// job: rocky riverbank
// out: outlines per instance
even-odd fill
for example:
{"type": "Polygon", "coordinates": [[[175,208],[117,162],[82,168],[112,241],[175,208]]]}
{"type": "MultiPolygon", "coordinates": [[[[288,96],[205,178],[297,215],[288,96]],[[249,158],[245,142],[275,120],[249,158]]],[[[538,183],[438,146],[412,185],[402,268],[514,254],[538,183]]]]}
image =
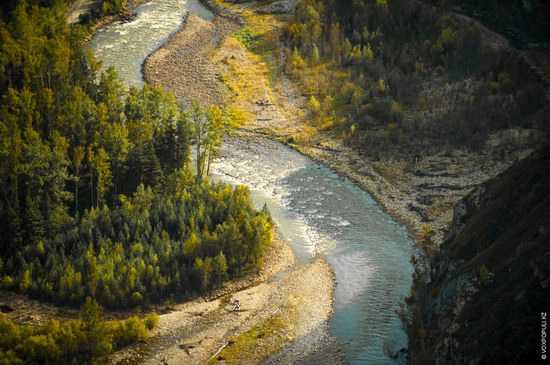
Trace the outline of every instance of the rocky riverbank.
{"type": "MultiPolygon", "coordinates": [[[[99,29],[117,21],[128,22],[132,20],[135,16],[136,9],[140,6],[150,1],[151,0],[129,0],[126,5],[126,10],[118,14],[101,16],[97,19],[92,19],[89,36],[93,36],[99,29]]],[[[83,18],[91,18],[92,12],[100,7],[102,1],[96,0],[77,0],[68,8],[66,13],[67,23],[72,26],[81,22],[83,18]]]]}
{"type": "Polygon", "coordinates": [[[224,11],[210,23],[190,14],[185,27],[163,47],[149,57],[144,66],[144,79],[173,92],[185,103],[197,98],[208,104],[228,105],[248,117],[243,130],[276,138],[351,180],[370,193],[385,210],[408,227],[411,233],[424,248],[438,247],[446,236],[454,205],[474,187],[501,172],[531,152],[529,141],[532,137],[532,131],[518,129],[495,134],[482,151],[475,153],[464,150],[452,150],[442,153],[420,156],[417,161],[389,160],[373,160],[344,145],[340,138],[326,133],[319,133],[308,122],[307,99],[283,72],[284,54],[267,59],[259,57],[230,35],[236,32],[243,21],[255,26],[260,37],[272,38],[275,48],[286,15],[264,14],[262,5],[254,3],[232,4],[205,2],[214,11],[224,11]],[[498,152],[505,143],[509,151],[504,157],[498,152]],[[228,12],[235,14],[229,18],[228,12]]]}
{"type": "MultiPolygon", "coordinates": [[[[297,360],[328,341],[327,322],[332,310],[332,295],[334,284],[331,268],[324,260],[316,259],[310,264],[294,268],[287,274],[285,270],[278,270],[282,277],[272,282],[265,283],[241,290],[235,288],[235,283],[226,289],[225,299],[218,298],[204,303],[191,303],[183,305],[182,309],[166,318],[172,325],[164,328],[162,318],[158,336],[161,342],[174,336],[178,339],[154,356],[154,360],[165,360],[169,362],[204,363],[217,347],[228,343],[228,337],[246,333],[257,324],[267,321],[274,315],[284,324],[267,340],[256,343],[253,349],[239,352],[237,362],[245,364],[259,363],[289,343],[295,343],[299,351],[283,351],[278,356],[287,359],[297,360]],[[228,295],[230,300],[239,299],[247,311],[237,316],[224,311],[228,295]],[[215,317],[216,326],[207,325],[211,319],[201,322],[206,312],[215,317]],[[177,348],[183,341],[186,348],[191,344],[193,350],[188,353],[177,348]],[[194,313],[203,313],[198,319],[181,312],[189,313],[191,308],[194,313]],[[261,346],[267,342],[270,346],[261,346]],[[175,334],[187,333],[183,336],[175,334]]],[[[233,92],[228,89],[222,80],[228,63],[239,62],[240,56],[225,52],[227,42],[236,41],[229,36],[240,30],[239,16],[231,16],[219,11],[216,4],[210,3],[208,7],[219,14],[210,22],[191,13],[187,16],[181,29],[163,46],[147,58],[143,65],[144,79],[149,83],[173,92],[182,103],[187,104],[196,99],[207,105],[211,104],[224,105],[231,99],[233,92]],[[212,57],[224,57],[221,62],[212,62],[212,57]]],[[[138,349],[114,357],[114,363],[124,363],[128,357],[143,356],[138,349]]],[[[266,269],[273,271],[280,267],[269,261],[265,263],[266,269]]],[[[266,256],[270,260],[281,256],[280,251],[266,256]]],[[[221,356],[229,356],[222,351],[221,356]]]]}
{"type": "MultiPolygon", "coordinates": [[[[405,225],[423,248],[436,250],[444,239],[451,221],[454,207],[459,200],[478,185],[496,175],[531,152],[529,141],[533,138],[532,131],[520,129],[504,131],[494,135],[479,152],[455,149],[440,153],[420,156],[412,161],[368,158],[345,145],[338,136],[318,132],[308,121],[307,98],[283,72],[284,56],[282,52],[260,53],[252,51],[251,45],[229,36],[240,28],[239,22],[229,19],[241,19],[255,31],[260,40],[269,40],[276,49],[286,15],[264,14],[257,3],[229,4],[220,2],[216,7],[223,6],[224,14],[230,11],[237,15],[210,23],[189,16],[187,25],[169,42],[147,60],[144,70],[145,80],[152,84],[174,92],[179,99],[186,102],[195,99],[228,107],[247,115],[246,122],[241,131],[249,136],[260,135],[276,139],[292,147],[346,177],[371,194],[384,209],[405,225]],[[200,55],[199,59],[188,56],[184,59],[187,49],[200,55]],[[507,146],[505,155],[501,154],[503,144],[507,146]],[[190,44],[199,39],[198,45],[190,44]]],[[[293,359],[292,354],[300,353],[299,346],[290,346],[273,358],[286,362],[293,359]]],[[[329,363],[339,363],[338,346],[322,352],[322,356],[311,359],[330,358],[329,363]]]]}
{"type": "Polygon", "coordinates": [[[259,364],[282,347],[285,343],[304,338],[327,338],[327,321],[332,312],[332,301],[334,285],[334,279],[330,266],[321,259],[315,259],[308,265],[297,263],[293,254],[286,242],[277,237],[266,254],[264,266],[258,273],[231,283],[222,289],[206,297],[174,306],[169,313],[161,315],[159,326],[154,330],[152,339],[146,343],[129,347],[113,355],[110,360],[110,364],[145,363],[186,364],[203,364],[216,360],[230,360],[234,363],[247,364],[259,364]],[[234,304],[238,300],[241,307],[235,311],[234,304]]]}
{"type": "MultiPolygon", "coordinates": [[[[221,356],[241,364],[258,364],[277,353],[288,343],[298,342],[301,352],[292,354],[292,359],[296,360],[306,356],[321,344],[329,341],[327,322],[332,312],[332,304],[335,281],[330,265],[320,258],[314,258],[310,264],[299,263],[285,240],[276,232],[273,241],[265,254],[264,264],[259,270],[240,279],[230,282],[212,293],[184,303],[170,305],[154,306],[148,309],[161,313],[159,325],[153,330],[149,341],[127,347],[111,356],[109,364],[161,363],[166,364],[204,364],[221,356]],[[237,299],[240,303],[240,310],[234,311],[234,304],[237,299]],[[225,351],[213,356],[223,346],[225,351]],[[256,333],[259,326],[263,331],[256,333]]],[[[7,291],[0,291],[0,309],[15,323],[29,325],[42,325],[54,318],[62,321],[77,318],[80,311],[73,308],[57,307],[30,299],[26,296],[7,291]]],[[[130,311],[106,311],[107,319],[122,319],[136,313],[130,311]]],[[[289,353],[283,353],[279,355],[289,359],[289,353]]]]}
{"type": "Polygon", "coordinates": [[[213,104],[224,105],[226,100],[223,84],[220,80],[220,68],[210,61],[210,56],[224,38],[240,29],[239,24],[233,20],[218,15],[211,21],[207,21],[190,12],[184,20],[182,30],[173,35],[169,42],[147,58],[142,69],[145,81],[153,85],[160,86],[174,93],[181,102],[189,104],[196,99],[200,99],[202,103],[208,105],[213,104]]]}

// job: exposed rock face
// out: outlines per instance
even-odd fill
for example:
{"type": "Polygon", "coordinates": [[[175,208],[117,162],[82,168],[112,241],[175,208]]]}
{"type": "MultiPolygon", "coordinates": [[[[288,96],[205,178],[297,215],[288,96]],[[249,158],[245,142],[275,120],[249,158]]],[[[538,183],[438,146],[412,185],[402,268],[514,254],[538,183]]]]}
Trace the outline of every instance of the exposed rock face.
{"type": "Polygon", "coordinates": [[[276,1],[270,4],[260,8],[255,11],[259,13],[277,14],[281,14],[292,13],[295,11],[297,4],[297,0],[279,0],[281,1],[276,1]]]}
{"type": "Polygon", "coordinates": [[[534,363],[541,358],[541,313],[550,309],[550,148],[534,153],[491,180],[475,189],[458,204],[455,210],[452,226],[432,269],[430,284],[416,284],[417,296],[413,305],[418,311],[411,327],[411,343],[412,363],[455,364],[511,364],[534,363]]]}

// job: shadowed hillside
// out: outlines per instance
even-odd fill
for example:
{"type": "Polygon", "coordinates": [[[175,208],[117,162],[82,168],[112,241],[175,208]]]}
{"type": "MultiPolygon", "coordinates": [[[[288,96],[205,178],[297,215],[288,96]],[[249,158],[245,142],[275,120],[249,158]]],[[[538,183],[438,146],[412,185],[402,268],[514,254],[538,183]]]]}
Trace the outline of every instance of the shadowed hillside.
{"type": "Polygon", "coordinates": [[[462,363],[532,363],[524,361],[540,359],[541,313],[550,307],[550,179],[550,152],[547,148],[533,154],[495,178],[475,189],[456,206],[450,233],[435,260],[429,284],[417,283],[410,342],[413,363],[457,364],[462,363]]]}

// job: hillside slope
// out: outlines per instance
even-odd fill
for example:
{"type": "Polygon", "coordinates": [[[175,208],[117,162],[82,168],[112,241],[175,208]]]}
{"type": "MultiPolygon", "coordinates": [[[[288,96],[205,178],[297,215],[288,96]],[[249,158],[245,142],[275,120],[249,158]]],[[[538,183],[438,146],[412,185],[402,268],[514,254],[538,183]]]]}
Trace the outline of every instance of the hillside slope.
{"type": "Polygon", "coordinates": [[[547,311],[550,305],[550,149],[546,148],[531,155],[488,182],[480,186],[459,202],[455,209],[452,227],[447,238],[434,262],[429,283],[417,283],[415,289],[416,295],[413,306],[413,320],[409,329],[411,341],[410,346],[413,363],[455,364],[532,363],[524,361],[541,359],[541,312],[547,311]]]}

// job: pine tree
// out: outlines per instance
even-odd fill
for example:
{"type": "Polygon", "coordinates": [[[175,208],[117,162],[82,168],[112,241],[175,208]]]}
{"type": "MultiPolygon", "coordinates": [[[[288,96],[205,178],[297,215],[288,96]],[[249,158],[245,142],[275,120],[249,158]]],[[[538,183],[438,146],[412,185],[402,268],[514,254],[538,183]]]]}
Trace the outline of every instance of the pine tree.
{"type": "Polygon", "coordinates": [[[165,174],[168,174],[183,165],[182,154],[178,144],[178,132],[174,123],[168,123],[157,139],[157,153],[161,167],[165,174]]]}
{"type": "Polygon", "coordinates": [[[36,245],[45,238],[45,234],[43,218],[42,214],[40,210],[38,200],[32,198],[29,193],[25,198],[24,224],[25,230],[25,241],[30,245],[36,245]]]}
{"type": "Polygon", "coordinates": [[[315,43],[313,44],[312,53],[312,57],[311,59],[312,65],[316,65],[319,63],[320,59],[319,51],[315,43]]]}
{"type": "Polygon", "coordinates": [[[96,207],[102,207],[106,202],[106,195],[112,185],[112,176],[110,163],[110,158],[107,152],[103,148],[99,148],[94,158],[92,167],[93,167],[95,174],[97,178],[96,189],[96,194],[97,200],[96,207]]]}
{"type": "Polygon", "coordinates": [[[295,46],[293,51],[292,58],[292,66],[297,69],[298,68],[302,68],[305,64],[305,63],[299,53],[297,48],[295,46]]]}
{"type": "Polygon", "coordinates": [[[75,212],[78,212],[78,198],[80,179],[80,174],[83,160],[85,156],[85,151],[84,147],[80,146],[76,146],[73,150],[73,158],[72,160],[74,173],[75,189],[75,212]]]}
{"type": "Polygon", "coordinates": [[[142,166],[141,164],[142,171],[142,181],[145,186],[158,187],[161,183],[163,179],[163,174],[159,160],[155,152],[154,146],[152,142],[144,144],[142,166]]]}

